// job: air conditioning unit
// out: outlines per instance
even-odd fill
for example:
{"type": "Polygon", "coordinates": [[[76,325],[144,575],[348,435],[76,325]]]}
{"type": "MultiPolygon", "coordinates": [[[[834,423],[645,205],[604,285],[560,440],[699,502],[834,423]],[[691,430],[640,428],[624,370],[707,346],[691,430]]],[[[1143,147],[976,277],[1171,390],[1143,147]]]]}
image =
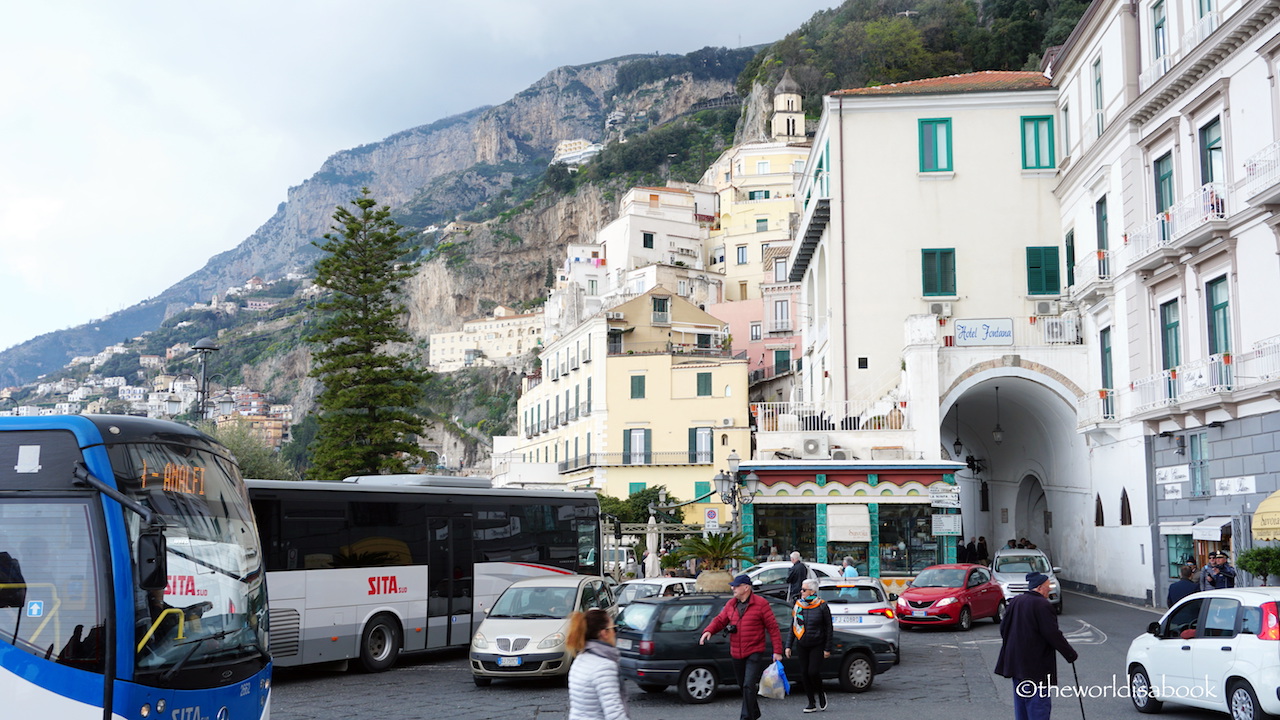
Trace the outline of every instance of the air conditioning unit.
{"type": "Polygon", "coordinates": [[[840,448],[831,449],[831,459],[836,460],[850,460],[850,454],[848,450],[840,448]]]}
{"type": "Polygon", "coordinates": [[[733,427],[733,417],[726,417],[722,418],[720,423],[722,427],[733,427]]]}
{"type": "Polygon", "coordinates": [[[1059,301],[1053,300],[1039,300],[1035,302],[1035,315],[1040,316],[1055,316],[1060,314],[1060,305],[1059,301]]]}
{"type": "Polygon", "coordinates": [[[931,302],[929,305],[929,312],[942,318],[948,318],[952,316],[952,304],[949,302],[931,302]]]}
{"type": "Polygon", "coordinates": [[[800,451],[800,457],[803,459],[828,459],[830,455],[828,440],[827,436],[823,435],[803,436],[800,451]]]}
{"type": "Polygon", "coordinates": [[[620,312],[613,311],[605,312],[606,319],[611,320],[624,320],[624,313],[620,312]]]}

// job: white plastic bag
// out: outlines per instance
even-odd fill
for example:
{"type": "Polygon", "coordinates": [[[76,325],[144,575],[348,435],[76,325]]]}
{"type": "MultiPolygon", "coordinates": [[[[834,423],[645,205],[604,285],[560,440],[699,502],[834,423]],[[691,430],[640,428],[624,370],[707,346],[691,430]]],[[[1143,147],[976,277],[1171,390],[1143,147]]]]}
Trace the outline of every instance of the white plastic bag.
{"type": "Polygon", "coordinates": [[[776,661],[764,669],[760,682],[758,694],[761,696],[776,699],[783,699],[791,690],[781,661],[776,661]]]}

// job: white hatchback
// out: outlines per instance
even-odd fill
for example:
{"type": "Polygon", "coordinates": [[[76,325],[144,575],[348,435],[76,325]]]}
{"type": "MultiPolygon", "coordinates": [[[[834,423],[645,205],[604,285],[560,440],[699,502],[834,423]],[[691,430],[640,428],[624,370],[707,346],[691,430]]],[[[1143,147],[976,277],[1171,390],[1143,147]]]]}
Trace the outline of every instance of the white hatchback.
{"type": "Polygon", "coordinates": [[[1136,709],[1145,713],[1158,712],[1165,701],[1229,713],[1233,719],[1246,720],[1280,713],[1280,614],[1280,587],[1221,589],[1195,593],[1182,600],[1130,644],[1126,662],[1132,701],[1136,709]]]}

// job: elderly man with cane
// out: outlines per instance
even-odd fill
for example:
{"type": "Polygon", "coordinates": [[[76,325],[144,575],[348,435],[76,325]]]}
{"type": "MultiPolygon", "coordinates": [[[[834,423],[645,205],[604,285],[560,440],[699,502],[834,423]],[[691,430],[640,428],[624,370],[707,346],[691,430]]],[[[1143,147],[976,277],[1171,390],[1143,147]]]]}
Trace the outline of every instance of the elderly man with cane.
{"type": "Polygon", "coordinates": [[[1013,683],[1015,720],[1048,720],[1051,712],[1050,686],[1055,685],[1057,680],[1055,652],[1062,654],[1070,663],[1074,663],[1078,655],[1059,629],[1057,617],[1048,599],[1049,587],[1048,577],[1041,573],[1027,573],[1028,591],[1010,601],[1001,626],[1002,645],[994,672],[1004,677],[1011,678],[1013,683]]]}

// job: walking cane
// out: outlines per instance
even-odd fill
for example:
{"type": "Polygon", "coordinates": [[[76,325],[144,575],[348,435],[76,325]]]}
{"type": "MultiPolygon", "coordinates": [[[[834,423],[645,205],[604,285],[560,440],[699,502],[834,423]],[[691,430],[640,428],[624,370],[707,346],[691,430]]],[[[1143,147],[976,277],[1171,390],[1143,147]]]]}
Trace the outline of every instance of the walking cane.
{"type": "Polygon", "coordinates": [[[1070,663],[1072,669],[1076,687],[1077,689],[1077,697],[1080,705],[1080,709],[1082,720],[1085,720],[1085,715],[1083,703],[1083,695],[1076,669],[1075,662],[1070,663]]]}

